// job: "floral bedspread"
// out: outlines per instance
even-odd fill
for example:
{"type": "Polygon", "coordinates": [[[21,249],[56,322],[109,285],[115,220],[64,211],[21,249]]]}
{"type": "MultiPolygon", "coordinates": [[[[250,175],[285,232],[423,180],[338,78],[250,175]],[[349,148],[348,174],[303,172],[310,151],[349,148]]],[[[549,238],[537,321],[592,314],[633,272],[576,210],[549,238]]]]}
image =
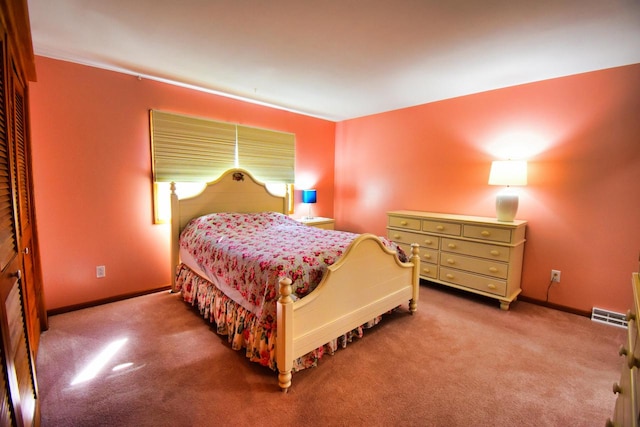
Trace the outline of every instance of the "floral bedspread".
{"type": "Polygon", "coordinates": [[[204,271],[219,282],[240,292],[242,299],[250,304],[253,312],[259,316],[278,300],[278,281],[286,275],[292,280],[294,294],[299,297],[305,296],[319,283],[326,268],[338,259],[357,235],[353,233],[330,231],[304,225],[284,215],[273,212],[251,214],[223,213],[206,215],[191,221],[181,234],[181,247],[189,252],[204,271]]]}
{"type": "MultiPolygon", "coordinates": [[[[227,335],[234,349],[246,348],[247,356],[252,360],[275,369],[275,353],[276,311],[280,278],[287,276],[292,280],[293,296],[300,298],[308,294],[319,284],[326,269],[338,259],[357,236],[353,233],[328,230],[307,226],[285,215],[273,212],[264,212],[255,214],[221,213],[206,215],[192,220],[182,232],[180,240],[181,248],[189,252],[202,270],[216,283],[217,289],[182,265],[178,269],[177,287],[181,288],[184,300],[198,306],[202,314],[217,325],[219,333],[227,335]]],[[[325,350],[319,349],[304,360],[300,360],[295,369],[314,365],[325,350]]],[[[353,333],[338,342],[328,343],[330,352],[350,341],[353,333]]],[[[357,335],[363,334],[360,328],[353,332],[357,335]]]]}

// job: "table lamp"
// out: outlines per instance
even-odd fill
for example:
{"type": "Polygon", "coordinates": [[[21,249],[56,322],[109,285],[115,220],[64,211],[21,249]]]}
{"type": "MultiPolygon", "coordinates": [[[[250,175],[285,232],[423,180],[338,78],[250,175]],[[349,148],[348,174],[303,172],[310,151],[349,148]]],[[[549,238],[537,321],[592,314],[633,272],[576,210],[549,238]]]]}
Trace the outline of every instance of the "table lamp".
{"type": "Polygon", "coordinates": [[[496,185],[507,186],[496,195],[496,213],[498,221],[512,222],[517,214],[519,200],[518,195],[510,186],[523,186],[527,184],[527,161],[520,161],[507,160],[505,161],[493,161],[491,166],[489,180],[489,185],[496,185]]]}
{"type": "Polygon", "coordinates": [[[302,190],[302,202],[309,205],[309,211],[308,215],[305,219],[313,219],[312,213],[311,210],[311,205],[317,202],[317,198],[316,191],[315,189],[310,189],[306,190],[302,190]]]}

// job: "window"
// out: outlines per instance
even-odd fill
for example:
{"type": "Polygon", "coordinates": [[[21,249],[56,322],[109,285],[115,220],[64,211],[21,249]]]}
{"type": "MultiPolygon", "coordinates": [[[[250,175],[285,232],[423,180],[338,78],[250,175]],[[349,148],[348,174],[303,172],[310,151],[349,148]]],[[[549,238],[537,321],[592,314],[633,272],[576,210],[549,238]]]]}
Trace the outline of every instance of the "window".
{"type": "Polygon", "coordinates": [[[205,183],[215,180],[225,171],[234,167],[239,167],[250,171],[255,178],[270,185],[278,184],[282,187],[293,184],[295,175],[295,134],[258,128],[173,113],[151,110],[150,113],[155,223],[164,222],[170,217],[167,211],[169,204],[169,183],[175,181],[179,197],[187,197],[201,191],[205,183]]]}

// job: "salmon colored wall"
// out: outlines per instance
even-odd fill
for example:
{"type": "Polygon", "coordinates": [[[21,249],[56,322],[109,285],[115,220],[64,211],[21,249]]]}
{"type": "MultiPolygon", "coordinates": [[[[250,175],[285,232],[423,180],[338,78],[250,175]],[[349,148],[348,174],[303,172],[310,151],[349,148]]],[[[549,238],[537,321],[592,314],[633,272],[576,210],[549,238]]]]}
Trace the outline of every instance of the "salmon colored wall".
{"type": "Polygon", "coordinates": [[[338,124],[336,140],[335,211],[337,228],[385,234],[386,212],[397,208],[487,216],[495,216],[494,201],[498,188],[487,185],[490,161],[509,155],[505,150],[524,142],[517,150],[529,161],[529,185],[521,188],[520,207],[517,218],[529,220],[522,282],[523,296],[544,301],[552,269],[562,270],[561,283],[550,288],[549,303],[589,312],[593,306],[625,313],[630,306],[632,296],[630,284],[631,271],[637,271],[640,248],[640,64],[578,75],[482,93],[346,121],[338,124]]]}
{"type": "MultiPolygon", "coordinates": [[[[36,56],[37,81],[30,86],[33,174],[36,215],[41,249],[45,296],[48,310],[169,286],[170,278],[168,225],[152,225],[152,198],[148,109],[159,109],[296,133],[296,170],[299,187],[314,186],[318,189],[318,202],[314,207],[314,215],[332,216],[333,210],[335,123],[200,92],[118,73],[36,56]],[[97,280],[95,270],[98,265],[106,265],[106,277],[97,280]]],[[[299,204],[300,194],[296,191],[297,213],[300,217],[308,212],[299,204]]]]}

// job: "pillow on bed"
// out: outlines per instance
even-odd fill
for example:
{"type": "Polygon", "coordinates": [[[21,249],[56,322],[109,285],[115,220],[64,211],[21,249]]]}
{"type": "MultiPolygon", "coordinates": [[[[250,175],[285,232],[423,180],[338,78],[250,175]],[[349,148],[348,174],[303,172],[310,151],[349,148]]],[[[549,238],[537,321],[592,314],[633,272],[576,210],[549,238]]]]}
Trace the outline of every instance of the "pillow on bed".
{"type": "Polygon", "coordinates": [[[207,223],[217,227],[221,225],[229,227],[263,226],[281,225],[304,226],[301,223],[281,213],[273,212],[241,213],[232,213],[225,212],[221,213],[213,213],[191,220],[203,223],[207,223]]]}

